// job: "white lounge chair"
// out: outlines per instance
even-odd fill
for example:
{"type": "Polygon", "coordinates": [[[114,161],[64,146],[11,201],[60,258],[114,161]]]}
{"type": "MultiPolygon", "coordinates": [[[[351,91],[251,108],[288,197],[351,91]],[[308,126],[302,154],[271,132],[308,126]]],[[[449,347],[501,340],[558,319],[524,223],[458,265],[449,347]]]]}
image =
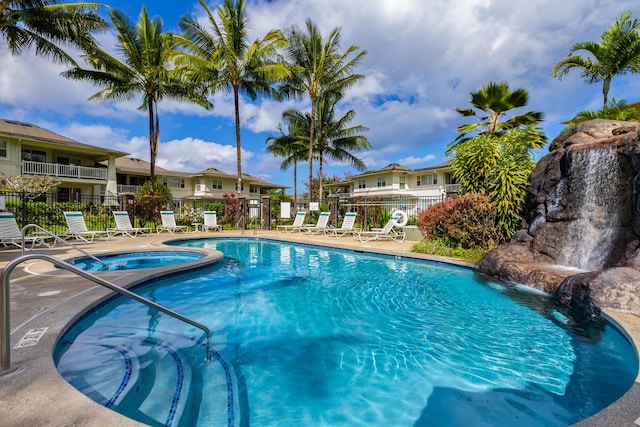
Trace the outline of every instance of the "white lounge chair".
{"type": "Polygon", "coordinates": [[[109,237],[108,231],[98,231],[88,230],[83,213],[78,211],[65,211],[64,214],[68,229],[64,236],[67,238],[73,238],[84,241],[88,243],[92,242],[97,237],[109,237]]]}
{"type": "Polygon", "coordinates": [[[354,233],[354,237],[359,239],[362,242],[373,240],[392,240],[400,242],[404,241],[406,235],[404,231],[396,229],[397,225],[398,217],[392,216],[382,229],[373,229],[370,231],[361,231],[354,233]]]}
{"type": "Polygon", "coordinates": [[[304,221],[306,217],[306,211],[298,211],[292,225],[279,225],[275,228],[278,230],[288,232],[292,232],[297,230],[299,231],[304,225],[304,221]]]}
{"type": "Polygon", "coordinates": [[[341,227],[330,227],[325,230],[325,234],[328,236],[337,237],[341,237],[348,234],[352,234],[359,233],[361,229],[354,228],[355,224],[355,220],[357,216],[357,212],[347,212],[344,217],[341,227]]]}
{"type": "Polygon", "coordinates": [[[157,234],[163,231],[167,231],[171,234],[182,231],[183,232],[187,232],[190,228],[187,226],[182,226],[176,225],[175,216],[173,211],[161,211],[161,217],[162,225],[156,228],[157,234]]]}
{"type": "Polygon", "coordinates": [[[107,229],[110,236],[114,236],[119,234],[126,235],[133,238],[137,236],[139,233],[142,234],[150,233],[152,229],[143,227],[133,227],[129,216],[128,212],[124,211],[112,211],[116,222],[116,227],[107,229]]]}
{"type": "Polygon", "coordinates": [[[328,225],[328,221],[330,217],[330,212],[320,212],[317,222],[315,226],[303,226],[300,228],[300,232],[306,232],[310,234],[315,234],[326,231],[328,225]]]}
{"type": "Polygon", "coordinates": [[[206,231],[222,231],[222,227],[221,226],[217,224],[217,215],[216,211],[205,211],[204,214],[204,219],[203,230],[206,231]]]}
{"type": "Polygon", "coordinates": [[[0,212],[0,244],[5,247],[12,246],[23,248],[23,241],[26,249],[31,249],[35,246],[44,246],[51,247],[55,246],[56,240],[55,238],[51,244],[47,244],[46,240],[49,236],[45,234],[24,236],[24,240],[20,229],[13,213],[9,212],[0,212]]]}

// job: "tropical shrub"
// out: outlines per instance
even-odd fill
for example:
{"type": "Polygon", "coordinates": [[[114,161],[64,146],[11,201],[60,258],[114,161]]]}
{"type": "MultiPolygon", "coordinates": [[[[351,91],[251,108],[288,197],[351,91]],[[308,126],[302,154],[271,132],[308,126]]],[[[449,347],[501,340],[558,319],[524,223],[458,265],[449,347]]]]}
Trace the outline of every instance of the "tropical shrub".
{"type": "Polygon", "coordinates": [[[501,230],[497,225],[498,221],[498,213],[496,207],[486,195],[468,194],[462,197],[448,200],[433,205],[419,214],[417,222],[418,228],[425,239],[434,239],[442,241],[452,248],[459,247],[465,249],[493,249],[501,240],[502,235],[501,230]]]}

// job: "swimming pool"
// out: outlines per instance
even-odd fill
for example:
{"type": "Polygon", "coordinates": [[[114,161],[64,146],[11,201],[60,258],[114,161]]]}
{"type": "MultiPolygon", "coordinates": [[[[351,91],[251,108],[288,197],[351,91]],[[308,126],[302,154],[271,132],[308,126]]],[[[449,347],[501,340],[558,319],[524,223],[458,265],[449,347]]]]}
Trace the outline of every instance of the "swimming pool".
{"type": "Polygon", "coordinates": [[[625,337],[610,325],[589,334],[579,328],[567,313],[544,296],[496,283],[480,281],[471,269],[429,262],[248,238],[244,239],[206,239],[180,243],[184,246],[214,248],[224,252],[225,259],[213,266],[153,281],[137,289],[138,293],[212,328],[215,360],[203,364],[202,333],[132,301],[117,298],[97,308],[67,331],[53,355],[59,371],[72,385],[101,404],[149,425],[250,426],[467,426],[565,426],[587,417],[619,398],[633,383],[639,366],[635,351],[625,337]]]}
{"type": "Polygon", "coordinates": [[[140,251],[135,252],[101,255],[95,257],[107,264],[104,264],[90,257],[73,258],[67,261],[70,264],[83,270],[92,272],[103,271],[125,270],[147,268],[155,268],[202,259],[205,255],[204,253],[189,251],[140,251]]]}

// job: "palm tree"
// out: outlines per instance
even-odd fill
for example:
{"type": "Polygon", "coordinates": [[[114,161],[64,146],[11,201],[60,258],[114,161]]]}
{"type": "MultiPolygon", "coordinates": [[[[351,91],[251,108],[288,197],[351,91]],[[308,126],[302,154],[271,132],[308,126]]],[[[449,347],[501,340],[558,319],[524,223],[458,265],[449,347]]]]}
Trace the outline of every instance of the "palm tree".
{"type": "Polygon", "coordinates": [[[562,122],[563,124],[572,125],[582,122],[594,119],[603,119],[625,121],[640,121],[640,104],[638,103],[628,104],[626,100],[615,101],[615,98],[611,98],[605,107],[598,111],[586,110],[577,113],[575,117],[565,122],[562,122]]]}
{"type": "MultiPolygon", "coordinates": [[[[324,96],[318,101],[316,115],[316,143],[313,152],[313,157],[319,161],[318,180],[319,201],[322,201],[323,189],[322,190],[323,174],[322,169],[327,157],[340,162],[347,163],[361,171],[366,169],[365,163],[350,152],[354,151],[371,148],[369,141],[362,133],[369,129],[361,125],[349,126],[356,114],[354,110],[350,110],[339,119],[335,120],[335,107],[337,103],[337,98],[324,96]]],[[[312,119],[311,114],[306,114],[294,109],[289,109],[283,113],[283,120],[289,124],[289,134],[282,138],[283,143],[289,143],[289,147],[293,146],[293,149],[289,148],[295,156],[300,156],[302,147],[308,147],[312,119]]],[[[313,181],[309,181],[311,195],[313,181]]]]}
{"type": "Polygon", "coordinates": [[[640,28],[640,21],[631,18],[631,12],[624,12],[601,36],[601,43],[590,41],[575,43],[570,50],[568,56],[557,63],[552,69],[552,76],[561,78],[573,68],[582,69],[581,76],[590,84],[602,81],[603,107],[607,105],[612,77],[630,72],[635,73],[640,69],[640,36],[637,32],[640,28]],[[584,51],[593,57],[585,57],[575,53],[579,51],[584,51]]]}
{"type": "Polygon", "coordinates": [[[100,5],[96,3],[84,3],[60,4],[55,0],[3,0],[0,4],[0,32],[6,41],[10,51],[14,55],[19,54],[33,46],[37,55],[50,57],[56,62],[64,62],[76,65],[74,59],[65,52],[58,44],[70,44],[78,46],[94,43],[92,32],[107,29],[108,25],[95,11],[100,5]]]}
{"type": "Polygon", "coordinates": [[[88,98],[92,100],[129,100],[142,94],[142,103],[139,109],[148,111],[150,158],[150,194],[154,195],[155,179],[155,163],[158,151],[160,127],[157,103],[166,96],[180,100],[187,99],[211,109],[211,105],[198,90],[197,86],[189,84],[180,79],[181,75],[172,66],[172,59],[176,52],[174,36],[170,33],[162,33],[162,20],[158,17],[150,19],[144,6],[135,25],[120,11],[115,9],[110,12],[110,17],[117,34],[122,59],[118,59],[97,46],[87,45],[83,56],[94,70],[87,70],[76,67],[62,74],[68,78],[90,81],[105,88],[88,98]]]}
{"type": "Polygon", "coordinates": [[[284,157],[281,166],[281,170],[286,170],[290,167],[293,167],[294,179],[294,201],[297,201],[297,163],[306,159],[308,151],[308,134],[295,128],[295,122],[288,118],[299,114],[298,110],[290,109],[283,112],[283,121],[287,123],[288,129],[286,133],[283,131],[282,126],[279,126],[280,135],[276,136],[269,136],[267,139],[266,151],[280,157],[284,157]]]}
{"type": "Polygon", "coordinates": [[[322,167],[327,157],[339,162],[348,163],[359,171],[366,171],[366,166],[362,160],[355,156],[350,152],[366,149],[371,149],[371,144],[363,133],[367,131],[367,127],[360,125],[350,126],[349,124],[354,118],[357,113],[353,110],[349,110],[341,118],[335,119],[336,98],[329,96],[319,99],[317,115],[318,121],[317,126],[316,151],[319,162],[319,193],[321,202],[323,194],[322,167]]]}
{"type": "MultiPolygon", "coordinates": [[[[311,20],[306,20],[306,32],[302,33],[293,27],[287,34],[288,45],[286,50],[289,61],[290,76],[284,80],[281,89],[283,94],[300,98],[306,94],[311,102],[310,115],[308,158],[309,166],[309,183],[313,182],[313,162],[315,143],[316,120],[317,104],[321,97],[330,94],[341,94],[364,76],[357,74],[352,74],[352,70],[362,59],[367,51],[361,50],[356,46],[351,46],[340,54],[340,28],[332,30],[324,43],[319,30],[311,20]]],[[[310,192],[310,199],[314,196],[310,192]]]]}
{"type": "MultiPolygon", "coordinates": [[[[534,128],[544,119],[543,113],[535,111],[529,111],[512,117],[507,120],[503,120],[504,115],[510,110],[526,106],[528,102],[528,92],[522,88],[512,91],[507,82],[489,82],[478,91],[471,93],[471,108],[464,109],[456,108],[457,112],[466,117],[478,117],[477,109],[481,112],[480,121],[475,123],[469,123],[457,127],[458,137],[449,143],[450,148],[469,139],[467,135],[468,132],[477,131],[481,134],[486,133],[500,133],[507,130],[525,127],[534,128]]],[[[540,147],[547,141],[543,134],[533,132],[531,144],[540,147]]]]}
{"type": "Polygon", "coordinates": [[[179,58],[187,64],[194,76],[198,79],[210,82],[211,90],[231,90],[234,100],[237,173],[238,178],[237,189],[239,197],[242,191],[241,141],[240,128],[240,91],[254,101],[260,94],[280,99],[280,94],[272,88],[271,83],[287,75],[288,71],[284,63],[279,63],[274,60],[277,48],[285,43],[282,33],[274,30],[270,31],[262,38],[249,43],[248,36],[248,23],[246,17],[244,0],[226,0],[217,10],[218,19],[216,19],[204,0],[199,1],[207,15],[212,30],[211,34],[194,17],[183,17],[179,23],[183,34],[182,43],[190,54],[179,58]]]}

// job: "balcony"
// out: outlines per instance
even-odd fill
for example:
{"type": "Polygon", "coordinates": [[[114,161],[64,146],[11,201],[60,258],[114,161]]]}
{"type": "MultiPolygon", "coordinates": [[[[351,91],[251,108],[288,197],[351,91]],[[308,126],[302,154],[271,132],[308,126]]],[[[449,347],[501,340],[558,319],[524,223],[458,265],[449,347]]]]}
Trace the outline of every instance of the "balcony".
{"type": "Polygon", "coordinates": [[[29,161],[23,161],[21,165],[21,175],[45,175],[64,178],[70,178],[85,179],[103,181],[107,180],[107,170],[104,168],[98,168],[70,165],[29,161]]]}
{"type": "Polygon", "coordinates": [[[117,186],[117,190],[118,194],[125,193],[127,193],[138,194],[141,187],[142,186],[134,185],[122,185],[118,184],[117,186]]]}
{"type": "Polygon", "coordinates": [[[457,193],[459,188],[459,184],[445,184],[445,191],[448,193],[457,193]]]}

